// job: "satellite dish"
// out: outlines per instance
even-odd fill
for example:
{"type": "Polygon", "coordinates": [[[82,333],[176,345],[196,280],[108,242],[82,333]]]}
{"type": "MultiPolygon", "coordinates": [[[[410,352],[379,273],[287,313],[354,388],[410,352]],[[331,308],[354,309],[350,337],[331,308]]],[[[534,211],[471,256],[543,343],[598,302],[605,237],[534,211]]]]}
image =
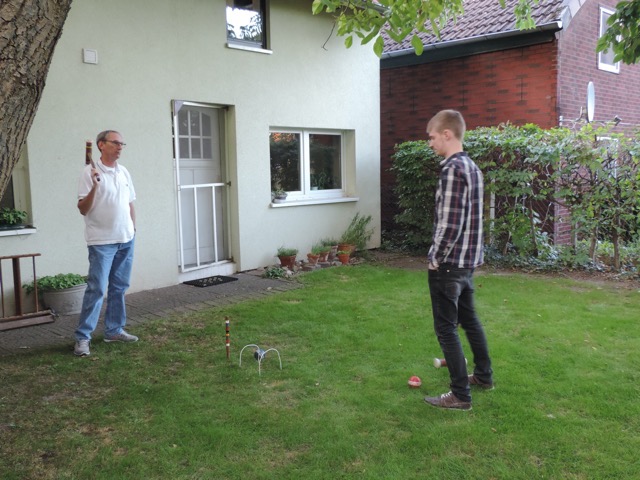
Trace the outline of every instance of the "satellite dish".
{"type": "Polygon", "coordinates": [[[587,89],[587,121],[592,122],[594,117],[595,101],[595,89],[593,81],[589,81],[587,89]]]}

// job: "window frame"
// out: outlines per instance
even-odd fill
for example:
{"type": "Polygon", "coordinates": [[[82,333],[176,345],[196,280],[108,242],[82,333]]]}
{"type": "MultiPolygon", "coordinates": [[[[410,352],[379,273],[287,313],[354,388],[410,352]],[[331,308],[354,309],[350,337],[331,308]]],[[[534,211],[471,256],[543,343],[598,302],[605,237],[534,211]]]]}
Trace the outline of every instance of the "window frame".
{"type": "Polygon", "coordinates": [[[613,178],[617,178],[617,170],[619,158],[618,152],[619,154],[620,143],[618,138],[607,136],[597,136],[596,139],[598,147],[602,147],[606,148],[609,157],[611,157],[613,161],[604,165],[603,166],[604,170],[608,172],[613,178]]]}
{"type": "MultiPolygon", "coordinates": [[[[343,201],[354,201],[358,200],[347,195],[347,187],[349,183],[347,163],[355,160],[348,158],[347,140],[348,132],[344,130],[334,129],[318,129],[275,127],[270,127],[269,136],[274,133],[296,134],[300,135],[300,181],[301,189],[296,191],[288,191],[286,200],[276,203],[272,202],[272,206],[276,207],[296,204],[327,203],[343,201]],[[311,190],[311,179],[310,136],[315,134],[322,135],[334,135],[340,137],[340,170],[341,184],[340,188],[317,190],[311,190]]],[[[271,172],[270,170],[269,182],[271,192],[271,172]]]]}
{"type": "Polygon", "coordinates": [[[269,18],[268,14],[269,8],[269,4],[268,0],[248,0],[252,2],[258,2],[262,21],[261,23],[262,33],[262,41],[258,42],[250,40],[229,37],[228,32],[228,9],[233,8],[234,0],[227,0],[225,10],[225,18],[227,29],[226,44],[228,48],[271,54],[272,53],[269,48],[269,18]]]}
{"type": "MultiPolygon", "coordinates": [[[[604,71],[617,74],[620,74],[620,61],[612,63],[608,63],[604,59],[605,55],[613,55],[613,53],[610,49],[606,54],[603,52],[598,52],[597,55],[598,69],[604,71]]],[[[609,17],[615,13],[615,11],[605,7],[599,6],[599,38],[602,37],[608,28],[607,21],[609,17]]]]}
{"type": "Polygon", "coordinates": [[[19,160],[14,167],[9,181],[12,183],[12,196],[10,197],[9,188],[5,193],[4,200],[8,200],[8,206],[17,210],[21,210],[27,212],[27,218],[25,222],[22,226],[17,226],[14,228],[7,228],[0,231],[0,236],[22,235],[36,233],[32,218],[30,189],[28,155],[26,143],[21,152],[19,160]]]}

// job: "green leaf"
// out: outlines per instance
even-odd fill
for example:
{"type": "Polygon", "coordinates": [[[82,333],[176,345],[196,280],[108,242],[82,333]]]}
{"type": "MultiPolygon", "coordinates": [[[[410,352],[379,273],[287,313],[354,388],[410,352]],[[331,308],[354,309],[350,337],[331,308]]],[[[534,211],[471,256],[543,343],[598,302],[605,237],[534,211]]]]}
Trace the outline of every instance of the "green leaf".
{"type": "Polygon", "coordinates": [[[423,52],[424,48],[424,46],[421,39],[420,39],[418,35],[414,34],[413,39],[412,37],[411,43],[415,51],[416,55],[420,56],[423,52]]]}
{"type": "Polygon", "coordinates": [[[379,35],[374,44],[374,53],[380,58],[381,58],[384,48],[384,42],[382,37],[380,36],[379,35]]]}
{"type": "Polygon", "coordinates": [[[374,29],[371,33],[362,39],[361,44],[365,44],[369,42],[374,38],[379,35],[379,31],[378,29],[374,29]]]}
{"type": "Polygon", "coordinates": [[[350,36],[346,37],[344,42],[346,47],[347,48],[351,48],[351,47],[353,43],[353,38],[350,34],[350,36]]]}
{"type": "Polygon", "coordinates": [[[315,16],[319,14],[323,11],[324,7],[323,2],[320,0],[313,0],[312,7],[312,12],[315,16]]]}

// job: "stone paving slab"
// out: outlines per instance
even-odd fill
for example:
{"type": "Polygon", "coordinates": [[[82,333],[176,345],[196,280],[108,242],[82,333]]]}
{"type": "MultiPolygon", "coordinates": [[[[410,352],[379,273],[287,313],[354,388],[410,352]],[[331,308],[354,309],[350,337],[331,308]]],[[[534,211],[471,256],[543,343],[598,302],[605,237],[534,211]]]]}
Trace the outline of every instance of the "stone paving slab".
{"type": "MultiPolygon", "coordinates": [[[[127,326],[132,327],[157,318],[167,317],[180,312],[194,312],[207,308],[214,308],[302,287],[297,281],[264,278],[255,272],[235,274],[237,281],[202,288],[183,284],[151,290],[138,292],[126,295],[127,315],[127,326]]],[[[0,332],[0,357],[27,353],[47,348],[58,347],[71,350],[75,341],[74,334],[79,315],[57,316],[55,322],[42,325],[0,332]]],[[[102,316],[93,338],[103,336],[103,324],[102,316]]]]}

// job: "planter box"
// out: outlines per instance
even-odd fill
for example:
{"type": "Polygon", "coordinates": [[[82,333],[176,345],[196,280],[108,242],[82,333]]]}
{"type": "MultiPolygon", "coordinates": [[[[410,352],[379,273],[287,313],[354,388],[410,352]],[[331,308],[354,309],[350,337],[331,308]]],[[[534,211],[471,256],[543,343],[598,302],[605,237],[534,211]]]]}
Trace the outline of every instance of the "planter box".
{"type": "Polygon", "coordinates": [[[60,290],[50,290],[43,292],[42,296],[44,305],[58,315],[70,315],[79,314],[81,311],[84,294],[87,287],[86,283],[66,289],[60,290]]]}

